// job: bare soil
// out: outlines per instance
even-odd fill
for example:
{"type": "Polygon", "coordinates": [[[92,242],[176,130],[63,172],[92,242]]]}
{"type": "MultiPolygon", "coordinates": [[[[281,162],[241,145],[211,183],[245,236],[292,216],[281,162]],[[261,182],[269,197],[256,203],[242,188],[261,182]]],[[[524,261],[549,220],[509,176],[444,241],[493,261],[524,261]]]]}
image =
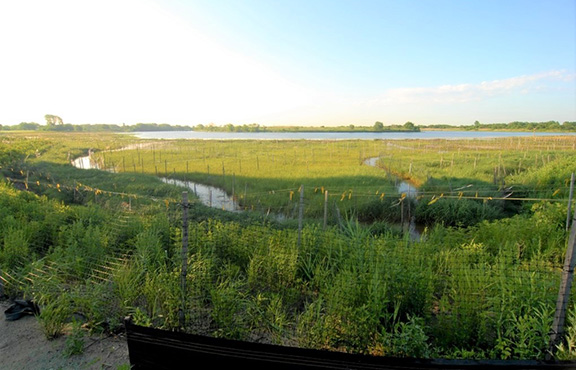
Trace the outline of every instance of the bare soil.
{"type": "Polygon", "coordinates": [[[126,339],[123,334],[114,336],[105,335],[101,336],[90,336],[87,332],[84,338],[84,349],[82,354],[65,356],[66,340],[66,335],[54,339],[48,340],[42,331],[40,324],[35,316],[26,316],[14,321],[7,321],[4,312],[10,305],[10,301],[0,301],[0,370],[15,370],[86,369],[116,369],[120,368],[129,369],[129,357],[126,339]]]}

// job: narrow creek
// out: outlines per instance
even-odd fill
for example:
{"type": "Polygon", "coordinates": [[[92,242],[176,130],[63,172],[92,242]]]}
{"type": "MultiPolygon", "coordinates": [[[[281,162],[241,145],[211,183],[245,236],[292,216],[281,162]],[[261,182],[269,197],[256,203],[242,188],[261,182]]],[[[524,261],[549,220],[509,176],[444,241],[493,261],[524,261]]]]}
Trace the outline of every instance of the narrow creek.
{"type": "Polygon", "coordinates": [[[193,182],[167,178],[162,177],[161,180],[166,183],[175,185],[189,189],[198,197],[201,203],[209,207],[216,208],[232,212],[240,212],[241,210],[237,201],[236,201],[226,193],[223,189],[208,185],[193,182]]]}
{"type": "MultiPolygon", "coordinates": [[[[236,200],[226,193],[224,189],[196,182],[161,177],[160,179],[166,183],[176,185],[191,190],[205,206],[220,209],[231,212],[241,212],[241,208],[236,200]]],[[[89,155],[77,158],[71,162],[74,167],[81,169],[95,169],[109,171],[114,171],[110,169],[102,168],[91,156],[91,151],[89,155]]],[[[416,198],[418,191],[416,187],[405,181],[398,181],[396,187],[399,193],[406,193],[407,198],[416,198]]],[[[413,216],[408,224],[399,226],[407,229],[410,235],[411,239],[416,240],[420,239],[420,233],[421,227],[414,222],[413,216]]],[[[364,164],[370,166],[377,167],[378,156],[364,160],[364,164]]]]}
{"type": "MultiPolygon", "coordinates": [[[[396,182],[396,188],[400,194],[406,193],[407,197],[411,198],[415,198],[418,194],[418,189],[408,182],[401,180],[396,182]]],[[[365,160],[363,164],[374,167],[378,167],[377,163],[380,157],[373,157],[365,160]]]]}
{"type": "MultiPolygon", "coordinates": [[[[414,216],[411,216],[407,223],[403,225],[402,224],[396,225],[405,231],[409,233],[411,240],[420,240],[422,233],[426,227],[423,225],[416,224],[414,216]]],[[[406,197],[416,200],[418,195],[418,190],[415,186],[408,182],[400,179],[396,178],[396,188],[399,194],[406,194],[406,197]]],[[[365,160],[363,164],[374,167],[378,167],[377,163],[380,157],[373,157],[365,160]]]]}
{"type": "MultiPolygon", "coordinates": [[[[164,177],[160,177],[161,180],[166,183],[186,188],[192,191],[197,196],[201,203],[209,207],[220,209],[232,212],[240,212],[239,204],[221,188],[194,182],[174,179],[164,177]]],[[[101,168],[99,164],[91,158],[90,153],[88,156],[80,157],[72,161],[72,165],[77,168],[84,169],[94,169],[110,171],[110,169],[101,168]]]]}

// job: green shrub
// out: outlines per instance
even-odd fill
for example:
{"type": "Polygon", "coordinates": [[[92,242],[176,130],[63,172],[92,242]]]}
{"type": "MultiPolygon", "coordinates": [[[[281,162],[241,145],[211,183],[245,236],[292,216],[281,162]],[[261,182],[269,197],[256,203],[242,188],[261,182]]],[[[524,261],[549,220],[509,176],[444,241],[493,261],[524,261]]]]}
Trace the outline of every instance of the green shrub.
{"type": "Polygon", "coordinates": [[[0,266],[9,269],[20,269],[28,262],[32,261],[34,256],[30,254],[29,240],[24,229],[22,228],[10,228],[4,231],[2,248],[0,251],[0,266]]]}

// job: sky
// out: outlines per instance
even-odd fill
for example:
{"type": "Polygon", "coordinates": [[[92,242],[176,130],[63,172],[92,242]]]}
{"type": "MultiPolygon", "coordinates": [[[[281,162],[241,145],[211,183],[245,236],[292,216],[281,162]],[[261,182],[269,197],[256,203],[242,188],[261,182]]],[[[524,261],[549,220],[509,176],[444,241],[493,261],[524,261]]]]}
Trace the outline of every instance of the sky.
{"type": "Polygon", "coordinates": [[[22,122],[45,123],[44,114],[59,115],[66,124],[97,124],[167,123],[176,125],[243,124],[312,126],[373,125],[377,120],[389,126],[410,121],[418,125],[492,123],[558,121],[576,121],[576,0],[104,0],[0,0],[0,124],[13,125],[22,122]]]}

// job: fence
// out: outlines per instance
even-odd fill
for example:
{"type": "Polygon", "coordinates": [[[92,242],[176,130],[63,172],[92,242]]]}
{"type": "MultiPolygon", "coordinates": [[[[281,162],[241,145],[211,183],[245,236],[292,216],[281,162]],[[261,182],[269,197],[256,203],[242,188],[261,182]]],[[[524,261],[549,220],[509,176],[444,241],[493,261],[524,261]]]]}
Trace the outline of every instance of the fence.
{"type": "MultiPolygon", "coordinates": [[[[296,228],[239,221],[227,222],[214,217],[198,218],[195,204],[187,199],[158,200],[157,207],[117,206],[111,215],[94,206],[86,209],[62,208],[60,204],[44,203],[22,197],[21,202],[35,203],[36,213],[26,216],[30,222],[24,224],[7,212],[2,214],[4,243],[2,261],[12,261],[12,269],[2,269],[0,276],[8,293],[21,291],[38,299],[46,313],[55,312],[66,302],[95,322],[103,321],[113,328],[128,313],[136,324],[230,339],[397,357],[418,357],[528,359],[559,358],[573,355],[570,345],[574,339],[573,308],[569,295],[574,262],[571,253],[566,253],[565,208],[559,202],[540,206],[531,218],[515,218],[502,223],[484,224],[472,229],[430,228],[419,240],[392,233],[374,233],[353,220],[343,217],[331,227],[327,217],[316,223],[307,223],[303,216],[306,205],[303,185],[295,199],[299,216],[296,228]],[[32,262],[32,255],[42,252],[44,257],[32,262]]],[[[126,197],[130,194],[93,190],[95,196],[126,197]]],[[[573,225],[568,246],[573,247],[575,229],[573,225]]],[[[64,184],[54,187],[65,191],[64,184]]]]}
{"type": "MultiPolygon", "coordinates": [[[[549,261],[536,259],[520,264],[516,261],[518,255],[499,252],[490,256],[498,261],[478,263],[485,255],[472,256],[479,259],[468,265],[457,267],[451,266],[434,279],[429,273],[438,274],[439,264],[454,265],[467,261],[472,255],[433,256],[438,250],[420,249],[413,242],[404,240],[400,246],[396,245],[393,251],[387,248],[374,250],[374,245],[369,244],[357,245],[361,250],[361,257],[353,256],[355,275],[346,275],[348,285],[360,284],[356,288],[339,287],[329,295],[344,310],[351,303],[345,293],[365,294],[353,291],[367,289],[382,302],[370,302],[376,306],[373,314],[377,314],[391,305],[396,316],[402,310],[408,319],[413,314],[426,316],[426,311],[433,312],[434,320],[449,322],[447,329],[471,334],[484,325],[485,335],[490,335],[489,330],[497,330],[508,321],[514,325],[526,324],[523,319],[530,321],[535,318],[547,323],[545,310],[551,310],[550,306],[553,301],[553,288],[558,282],[548,276],[556,270],[550,268],[549,261]],[[501,316],[516,304],[524,307],[519,311],[524,317],[511,316],[505,319],[501,316]],[[529,303],[511,293],[525,290],[533,301],[529,303]],[[440,292],[430,285],[452,284],[450,288],[440,292]],[[463,296],[450,295],[449,290],[462,289],[463,296]],[[395,293],[382,293],[375,290],[383,287],[395,293]],[[450,302],[447,307],[442,307],[447,296],[450,302]],[[431,263],[423,262],[429,258],[439,259],[431,263]],[[501,280],[495,290],[490,287],[501,280]],[[486,315],[501,315],[487,319],[486,315]]],[[[576,245],[576,217],[572,225],[561,276],[556,302],[556,307],[551,328],[545,331],[546,326],[537,328],[530,326],[513,330],[539,330],[540,334],[550,335],[546,359],[551,360],[563,338],[575,261],[573,252],[576,245]]],[[[186,191],[183,195],[183,229],[182,290],[186,291],[186,274],[188,263],[188,227],[186,222],[187,196],[186,191]]],[[[302,244],[304,196],[304,187],[300,186],[298,229],[296,248],[299,252],[306,249],[302,244]]],[[[508,351],[520,351],[527,343],[509,343],[508,351]]],[[[566,224],[568,229],[571,198],[570,196],[566,224]]],[[[183,329],[186,325],[182,314],[180,324],[183,329]]],[[[182,313],[186,308],[186,297],[182,302],[182,313]]],[[[357,241],[358,235],[350,235],[353,241],[357,241]]],[[[422,355],[422,349],[417,349],[415,354],[422,355]]],[[[327,221],[325,207],[324,228],[327,221]]],[[[391,323],[399,318],[392,316],[391,323]]],[[[439,331],[447,330],[439,325],[439,331]]],[[[362,325],[359,321],[351,325],[362,325]]],[[[574,179],[572,174],[571,193],[574,179]]],[[[505,352],[504,357],[513,355],[505,352]]],[[[518,332],[521,337],[527,334],[518,332]]],[[[515,335],[513,340],[521,339],[515,335]]],[[[369,300],[376,298],[368,295],[369,300]]],[[[361,232],[357,229],[349,232],[361,232]]],[[[465,339],[465,335],[457,340],[465,339]]]]}

